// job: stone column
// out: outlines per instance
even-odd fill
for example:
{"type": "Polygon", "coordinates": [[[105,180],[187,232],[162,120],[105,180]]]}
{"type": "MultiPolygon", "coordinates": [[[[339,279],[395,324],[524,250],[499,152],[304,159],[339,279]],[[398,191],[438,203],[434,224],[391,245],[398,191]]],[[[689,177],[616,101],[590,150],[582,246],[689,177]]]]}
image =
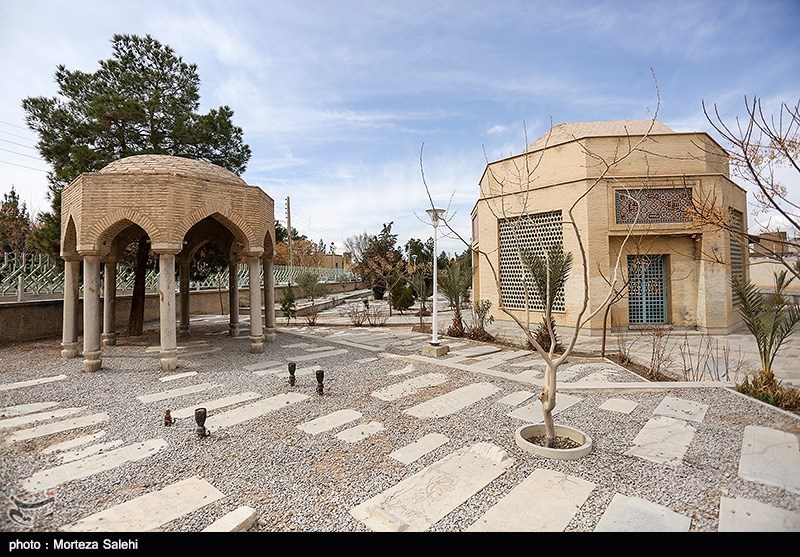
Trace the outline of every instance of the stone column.
{"type": "Polygon", "coordinates": [[[79,299],[79,271],[80,261],[76,259],[67,259],[65,262],[63,304],[62,346],[61,357],[66,359],[78,356],[77,312],[79,299]]]}
{"type": "Polygon", "coordinates": [[[179,258],[180,266],[180,326],[179,330],[180,336],[185,337],[189,335],[190,311],[190,260],[188,256],[179,258]]]}
{"type": "Polygon", "coordinates": [[[261,353],[263,350],[263,334],[261,305],[261,294],[260,259],[257,255],[248,257],[249,273],[250,309],[250,353],[261,353]]]}
{"type": "Polygon", "coordinates": [[[101,318],[100,313],[100,257],[96,255],[85,255],[83,259],[84,277],[83,328],[84,349],[83,372],[93,372],[98,370],[102,367],[100,343],[101,318]]]}
{"type": "Polygon", "coordinates": [[[275,314],[275,286],[274,275],[273,258],[269,257],[265,259],[264,274],[265,308],[266,333],[265,338],[267,342],[274,342],[276,339],[275,314]]]}
{"type": "Polygon", "coordinates": [[[169,252],[157,251],[154,245],[154,251],[159,254],[159,279],[158,284],[160,304],[160,363],[162,371],[172,371],[176,369],[177,363],[176,322],[175,289],[175,254],[178,250],[169,252]]]}
{"type": "Polygon", "coordinates": [[[108,259],[104,264],[103,316],[103,332],[101,336],[103,346],[111,346],[116,344],[116,332],[115,328],[116,324],[115,311],[116,285],[116,277],[117,261],[114,259],[108,259]]]}
{"type": "Polygon", "coordinates": [[[239,336],[239,295],[238,272],[238,262],[234,261],[229,263],[229,320],[230,336],[235,337],[239,336]]]}

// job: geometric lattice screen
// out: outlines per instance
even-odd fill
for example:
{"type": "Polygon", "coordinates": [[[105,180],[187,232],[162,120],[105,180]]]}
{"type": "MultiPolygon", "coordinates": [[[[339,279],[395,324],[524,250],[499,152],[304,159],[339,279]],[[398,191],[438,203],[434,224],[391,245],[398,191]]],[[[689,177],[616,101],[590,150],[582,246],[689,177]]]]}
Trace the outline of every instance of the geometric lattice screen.
{"type": "MultiPolygon", "coordinates": [[[[501,291],[501,301],[503,306],[510,309],[525,309],[525,285],[527,285],[528,307],[534,310],[544,310],[544,301],[534,291],[527,267],[520,261],[519,252],[543,255],[554,245],[563,245],[563,223],[561,210],[499,220],[499,268],[501,291]]],[[[556,293],[553,306],[553,311],[564,311],[564,289],[556,293]]]]}
{"type": "Polygon", "coordinates": [[[687,211],[691,205],[691,188],[649,188],[636,190],[616,190],[615,195],[616,224],[644,223],[676,223],[690,220],[687,211]]]}
{"type": "Polygon", "coordinates": [[[629,324],[661,324],[666,323],[666,300],[665,259],[664,255],[637,255],[628,255],[628,272],[629,276],[628,291],[628,304],[629,324]]]}
{"type": "MultiPolygon", "coordinates": [[[[742,241],[743,223],[743,213],[730,207],[730,230],[729,234],[730,264],[732,278],[736,278],[740,280],[744,279],[744,261],[742,241]]],[[[733,302],[734,307],[739,307],[734,297],[733,302]]]]}

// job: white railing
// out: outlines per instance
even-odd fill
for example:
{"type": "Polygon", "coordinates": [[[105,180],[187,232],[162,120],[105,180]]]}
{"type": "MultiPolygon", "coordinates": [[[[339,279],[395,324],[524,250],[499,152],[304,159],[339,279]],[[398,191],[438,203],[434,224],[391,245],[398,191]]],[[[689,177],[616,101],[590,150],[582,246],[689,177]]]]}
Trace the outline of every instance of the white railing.
{"type": "MultiPolygon", "coordinates": [[[[6,253],[0,263],[0,301],[21,301],[27,299],[46,299],[61,298],[63,294],[63,264],[44,255],[25,253],[6,253]]],[[[285,285],[290,282],[295,283],[299,274],[305,271],[316,272],[323,283],[340,283],[357,281],[359,277],[349,270],[275,265],[273,271],[276,285],[285,285]]],[[[228,289],[228,269],[224,268],[210,274],[202,280],[190,281],[190,290],[228,289]]],[[[117,268],[117,290],[121,293],[127,293],[133,290],[135,275],[134,269],[120,263],[117,268]]],[[[147,272],[145,282],[147,292],[157,292],[158,276],[158,269],[152,269],[147,272]]],[[[249,287],[249,272],[247,264],[239,264],[237,270],[239,288],[249,287]]],[[[264,268],[262,265],[260,279],[263,283],[264,268]]]]}

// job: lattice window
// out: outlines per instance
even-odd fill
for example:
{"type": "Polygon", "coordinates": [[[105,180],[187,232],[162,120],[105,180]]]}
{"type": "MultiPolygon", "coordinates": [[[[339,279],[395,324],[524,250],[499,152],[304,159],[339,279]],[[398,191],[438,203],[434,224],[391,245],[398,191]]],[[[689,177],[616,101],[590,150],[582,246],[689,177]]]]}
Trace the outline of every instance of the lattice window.
{"type": "MultiPolygon", "coordinates": [[[[528,269],[520,258],[520,252],[544,255],[552,245],[563,244],[563,223],[561,210],[498,220],[499,235],[501,302],[504,307],[512,309],[525,309],[525,287],[527,283],[528,299],[528,308],[535,310],[544,310],[544,300],[534,291],[528,269]]],[[[553,306],[553,311],[565,311],[564,294],[563,290],[556,293],[553,306]]]]}
{"type": "Polygon", "coordinates": [[[478,230],[479,229],[478,222],[478,218],[477,214],[473,217],[472,222],[472,244],[474,245],[478,243],[478,237],[479,239],[478,230]]]}
{"type": "MultiPolygon", "coordinates": [[[[730,257],[731,274],[733,278],[744,279],[744,252],[742,243],[743,239],[743,213],[733,208],[729,208],[730,226],[731,229],[729,235],[730,257]]],[[[731,290],[731,294],[734,308],[739,307],[731,290]]]]}
{"type": "Polygon", "coordinates": [[[691,205],[691,188],[648,188],[625,190],[619,189],[615,191],[616,223],[619,224],[676,223],[689,221],[688,210],[691,205]]]}
{"type": "Polygon", "coordinates": [[[628,311],[630,324],[661,324],[666,323],[666,289],[664,255],[647,255],[637,254],[628,256],[628,271],[629,275],[628,292],[628,311]]]}

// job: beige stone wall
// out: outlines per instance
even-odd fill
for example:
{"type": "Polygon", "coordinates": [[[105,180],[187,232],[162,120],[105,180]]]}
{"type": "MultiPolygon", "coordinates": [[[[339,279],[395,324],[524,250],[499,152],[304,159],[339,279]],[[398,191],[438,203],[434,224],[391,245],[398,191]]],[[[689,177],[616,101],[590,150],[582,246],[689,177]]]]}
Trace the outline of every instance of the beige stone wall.
{"type": "MultiPolygon", "coordinates": [[[[723,207],[735,207],[743,213],[746,227],[746,192],[730,180],[724,151],[704,133],[690,134],[666,134],[647,139],[643,145],[649,154],[635,153],[627,158],[600,184],[592,176],[600,172],[595,159],[586,155],[582,146],[609,161],[627,148],[629,138],[595,137],[566,143],[543,151],[493,162],[486,169],[480,183],[481,196],[474,207],[473,244],[483,253],[474,255],[474,298],[491,300],[493,317],[502,321],[511,319],[500,309],[499,289],[495,273],[499,274],[498,218],[562,209],[567,224],[567,210],[578,199],[574,212],[574,222],[582,236],[586,252],[590,300],[587,314],[599,307],[607,297],[617,255],[630,226],[616,223],[614,189],[619,188],[692,188],[693,198],[712,198],[723,207]],[[520,176],[526,160],[531,168],[538,163],[529,187],[520,176]]],[[[730,331],[740,323],[740,316],[733,309],[730,292],[730,241],[726,231],[698,226],[695,222],[634,224],[633,236],[622,251],[621,265],[626,275],[627,253],[666,254],[668,322],[677,328],[698,328],[717,333],[730,331]]],[[[565,291],[566,309],[554,316],[559,325],[573,326],[580,312],[583,298],[583,268],[577,242],[571,226],[565,224],[564,249],[573,253],[573,269],[565,291]]],[[[615,321],[621,326],[627,326],[627,301],[623,300],[613,307],[615,321]]],[[[588,323],[587,332],[598,335],[604,325],[602,311],[588,323]]],[[[537,323],[542,319],[540,312],[531,312],[530,322],[537,323]]],[[[525,312],[521,310],[513,313],[518,319],[526,320],[525,312]]],[[[744,264],[747,269],[747,249],[744,264]]]]}

